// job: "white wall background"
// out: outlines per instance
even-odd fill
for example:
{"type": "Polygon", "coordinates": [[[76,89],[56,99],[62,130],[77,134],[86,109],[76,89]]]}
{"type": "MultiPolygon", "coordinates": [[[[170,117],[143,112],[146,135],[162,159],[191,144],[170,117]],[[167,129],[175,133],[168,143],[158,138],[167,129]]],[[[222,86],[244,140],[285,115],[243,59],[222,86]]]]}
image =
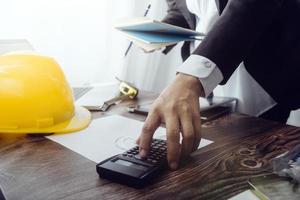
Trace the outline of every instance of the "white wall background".
{"type": "MultiPolygon", "coordinates": [[[[1,28],[0,35],[0,39],[16,39],[25,38],[30,41],[36,51],[55,57],[59,62],[64,70],[70,83],[74,85],[113,81],[115,75],[122,76],[119,72],[123,73],[129,69],[122,69],[127,62],[123,56],[129,42],[120,34],[112,28],[115,21],[124,17],[139,16],[143,16],[148,3],[152,2],[152,7],[149,13],[149,17],[161,19],[164,15],[166,10],[166,4],[160,0],[63,0],[2,0],[0,6],[0,22],[1,28]]],[[[153,88],[150,82],[156,78],[149,74],[157,71],[160,59],[167,61],[158,53],[151,55],[145,55],[135,47],[131,51],[129,57],[133,58],[132,53],[137,54],[140,61],[128,61],[131,68],[136,68],[137,73],[149,68],[148,75],[145,80],[142,76],[134,77],[131,74],[129,78],[144,89],[152,89],[159,91],[157,88],[153,88]],[[145,65],[145,59],[149,61],[155,57],[162,57],[154,59],[157,62],[149,62],[145,65]],[[143,81],[141,82],[137,81],[140,77],[143,81]]],[[[178,53],[178,59],[180,63],[180,57],[178,53]]],[[[173,75],[166,79],[172,79],[173,75]]],[[[165,86],[159,86],[160,89],[165,86]]]]}
{"type": "Polygon", "coordinates": [[[6,1],[2,0],[0,7],[0,22],[1,26],[0,39],[11,39],[24,38],[28,39],[33,46],[38,52],[54,56],[62,66],[69,80],[73,84],[77,84],[113,81],[115,72],[119,71],[121,59],[121,52],[123,52],[128,42],[116,32],[111,30],[113,23],[116,19],[134,14],[135,5],[135,1],[127,0],[43,0],[12,0],[6,1]]]}

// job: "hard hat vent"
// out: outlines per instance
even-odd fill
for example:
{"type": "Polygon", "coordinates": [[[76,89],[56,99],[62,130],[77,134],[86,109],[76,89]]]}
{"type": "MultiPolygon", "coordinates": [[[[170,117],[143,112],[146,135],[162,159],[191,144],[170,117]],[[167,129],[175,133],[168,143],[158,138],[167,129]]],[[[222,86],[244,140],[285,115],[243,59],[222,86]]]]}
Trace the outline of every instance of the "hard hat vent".
{"type": "Polygon", "coordinates": [[[46,118],[44,119],[40,119],[36,121],[37,127],[38,128],[43,128],[53,126],[54,124],[53,118],[46,118]]]}

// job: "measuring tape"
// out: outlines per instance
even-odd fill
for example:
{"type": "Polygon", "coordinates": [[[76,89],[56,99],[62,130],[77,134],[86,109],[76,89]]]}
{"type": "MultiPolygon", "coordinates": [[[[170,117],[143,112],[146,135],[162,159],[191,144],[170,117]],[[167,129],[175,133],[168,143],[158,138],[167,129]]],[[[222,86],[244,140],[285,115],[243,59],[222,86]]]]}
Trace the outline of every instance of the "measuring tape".
{"type": "Polygon", "coordinates": [[[122,81],[121,82],[119,86],[119,90],[122,95],[126,95],[127,96],[131,99],[133,99],[137,97],[138,93],[139,90],[135,87],[126,82],[122,81]]]}

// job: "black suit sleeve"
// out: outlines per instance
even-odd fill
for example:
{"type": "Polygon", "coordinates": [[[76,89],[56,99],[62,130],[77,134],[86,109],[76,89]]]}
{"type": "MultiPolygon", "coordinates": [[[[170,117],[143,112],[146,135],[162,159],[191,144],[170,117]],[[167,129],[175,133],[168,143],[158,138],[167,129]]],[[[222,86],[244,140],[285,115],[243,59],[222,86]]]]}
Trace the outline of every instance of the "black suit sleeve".
{"type": "Polygon", "coordinates": [[[193,53],[199,55],[206,57],[215,62],[222,72],[224,77],[223,83],[225,83],[234,71],[247,55],[253,45],[269,26],[277,15],[282,6],[283,0],[229,0],[221,16],[202,42],[193,53]]]}

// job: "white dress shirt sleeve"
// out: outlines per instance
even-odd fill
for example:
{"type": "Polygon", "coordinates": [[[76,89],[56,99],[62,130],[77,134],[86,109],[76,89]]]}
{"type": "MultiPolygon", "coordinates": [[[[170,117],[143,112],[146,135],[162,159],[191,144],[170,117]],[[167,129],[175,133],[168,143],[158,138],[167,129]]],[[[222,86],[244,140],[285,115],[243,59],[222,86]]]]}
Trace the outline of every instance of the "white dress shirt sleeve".
{"type": "Polygon", "coordinates": [[[204,97],[207,97],[214,89],[223,79],[223,77],[222,73],[218,67],[217,68],[216,64],[207,58],[199,55],[195,55],[193,54],[178,68],[177,72],[182,73],[189,75],[195,76],[195,77],[199,78],[200,81],[204,90],[204,97]]]}

